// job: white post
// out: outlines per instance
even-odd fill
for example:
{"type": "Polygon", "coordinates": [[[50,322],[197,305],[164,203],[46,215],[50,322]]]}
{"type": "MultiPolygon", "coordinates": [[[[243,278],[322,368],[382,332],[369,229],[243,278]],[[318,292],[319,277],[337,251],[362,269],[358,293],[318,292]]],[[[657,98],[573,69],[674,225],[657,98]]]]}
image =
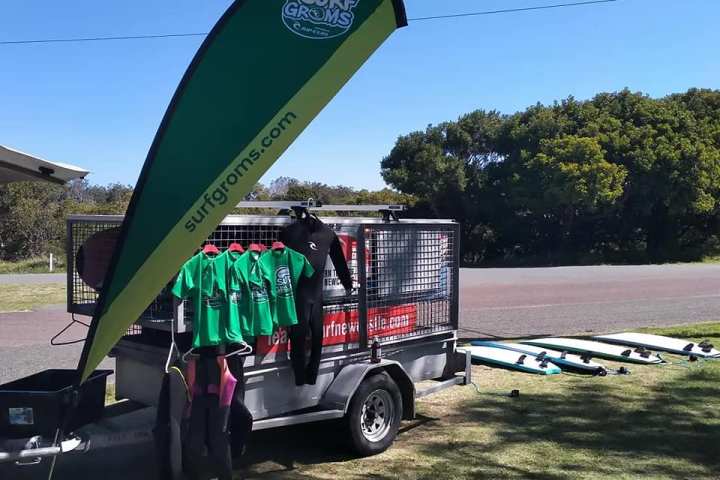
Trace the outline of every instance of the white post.
{"type": "Polygon", "coordinates": [[[53,272],[53,253],[50,253],[49,258],[49,271],[52,272],[53,272]]]}

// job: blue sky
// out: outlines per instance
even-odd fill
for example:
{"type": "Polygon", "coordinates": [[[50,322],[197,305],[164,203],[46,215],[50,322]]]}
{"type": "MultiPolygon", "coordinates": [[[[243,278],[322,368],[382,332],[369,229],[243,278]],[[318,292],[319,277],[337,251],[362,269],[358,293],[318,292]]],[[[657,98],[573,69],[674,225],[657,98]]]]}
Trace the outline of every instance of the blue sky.
{"type": "MultiPolygon", "coordinates": [[[[482,108],[511,113],[538,102],[548,103],[571,95],[584,100],[601,91],[613,91],[627,87],[658,97],[693,87],[720,88],[720,2],[713,0],[622,0],[604,5],[414,23],[397,33],[378,51],[265,176],[263,182],[282,176],[369,188],[383,187],[378,165],[400,135],[482,108]]],[[[168,39],[45,45],[0,45],[0,143],[56,161],[80,165],[93,171],[89,181],[101,184],[115,182],[134,184],[161,118],[184,71],[201,42],[201,38],[168,39]]],[[[128,0],[106,3],[95,0],[3,0],[0,6],[0,40],[193,32],[207,32],[231,1],[227,0],[128,0]]],[[[553,4],[558,0],[405,0],[409,17],[553,4]]]]}

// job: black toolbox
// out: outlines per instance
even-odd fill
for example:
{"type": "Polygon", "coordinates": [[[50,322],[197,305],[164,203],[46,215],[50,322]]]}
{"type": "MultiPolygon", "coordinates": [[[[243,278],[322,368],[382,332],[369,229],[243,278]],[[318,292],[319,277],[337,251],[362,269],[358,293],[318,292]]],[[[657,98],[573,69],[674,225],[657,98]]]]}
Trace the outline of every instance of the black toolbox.
{"type": "Polygon", "coordinates": [[[90,376],[76,391],[74,385],[78,375],[77,370],[57,369],[50,369],[0,386],[0,438],[14,439],[31,437],[37,435],[54,435],[55,431],[66,421],[65,429],[68,432],[95,421],[102,417],[105,402],[106,380],[113,370],[96,370],[90,376]],[[66,415],[75,404],[71,418],[66,419],[66,415]]]}

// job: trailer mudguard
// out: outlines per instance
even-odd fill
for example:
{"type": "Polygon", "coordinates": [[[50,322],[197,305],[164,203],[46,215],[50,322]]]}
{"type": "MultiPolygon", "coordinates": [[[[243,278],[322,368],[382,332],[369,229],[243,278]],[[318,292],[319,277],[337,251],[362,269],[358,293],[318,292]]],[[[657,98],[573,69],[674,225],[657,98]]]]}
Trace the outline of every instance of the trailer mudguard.
{"type": "Polygon", "coordinates": [[[346,366],[337,375],[324,395],[321,405],[325,408],[335,410],[342,410],[347,413],[352,398],[363,380],[374,372],[385,371],[395,381],[401,392],[403,404],[403,420],[415,419],[415,388],[414,383],[401,364],[396,361],[383,359],[378,363],[357,363],[346,366]]]}

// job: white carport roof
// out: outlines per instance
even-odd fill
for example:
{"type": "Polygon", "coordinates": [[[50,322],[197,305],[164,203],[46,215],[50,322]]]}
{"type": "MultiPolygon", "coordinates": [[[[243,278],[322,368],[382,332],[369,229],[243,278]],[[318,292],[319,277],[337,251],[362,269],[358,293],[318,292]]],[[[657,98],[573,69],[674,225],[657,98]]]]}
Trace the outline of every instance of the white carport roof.
{"type": "Polygon", "coordinates": [[[45,181],[62,184],[74,179],[80,178],[84,178],[89,172],[76,166],[46,161],[37,157],[0,145],[0,184],[6,184],[11,182],[24,181],[45,181]]]}

